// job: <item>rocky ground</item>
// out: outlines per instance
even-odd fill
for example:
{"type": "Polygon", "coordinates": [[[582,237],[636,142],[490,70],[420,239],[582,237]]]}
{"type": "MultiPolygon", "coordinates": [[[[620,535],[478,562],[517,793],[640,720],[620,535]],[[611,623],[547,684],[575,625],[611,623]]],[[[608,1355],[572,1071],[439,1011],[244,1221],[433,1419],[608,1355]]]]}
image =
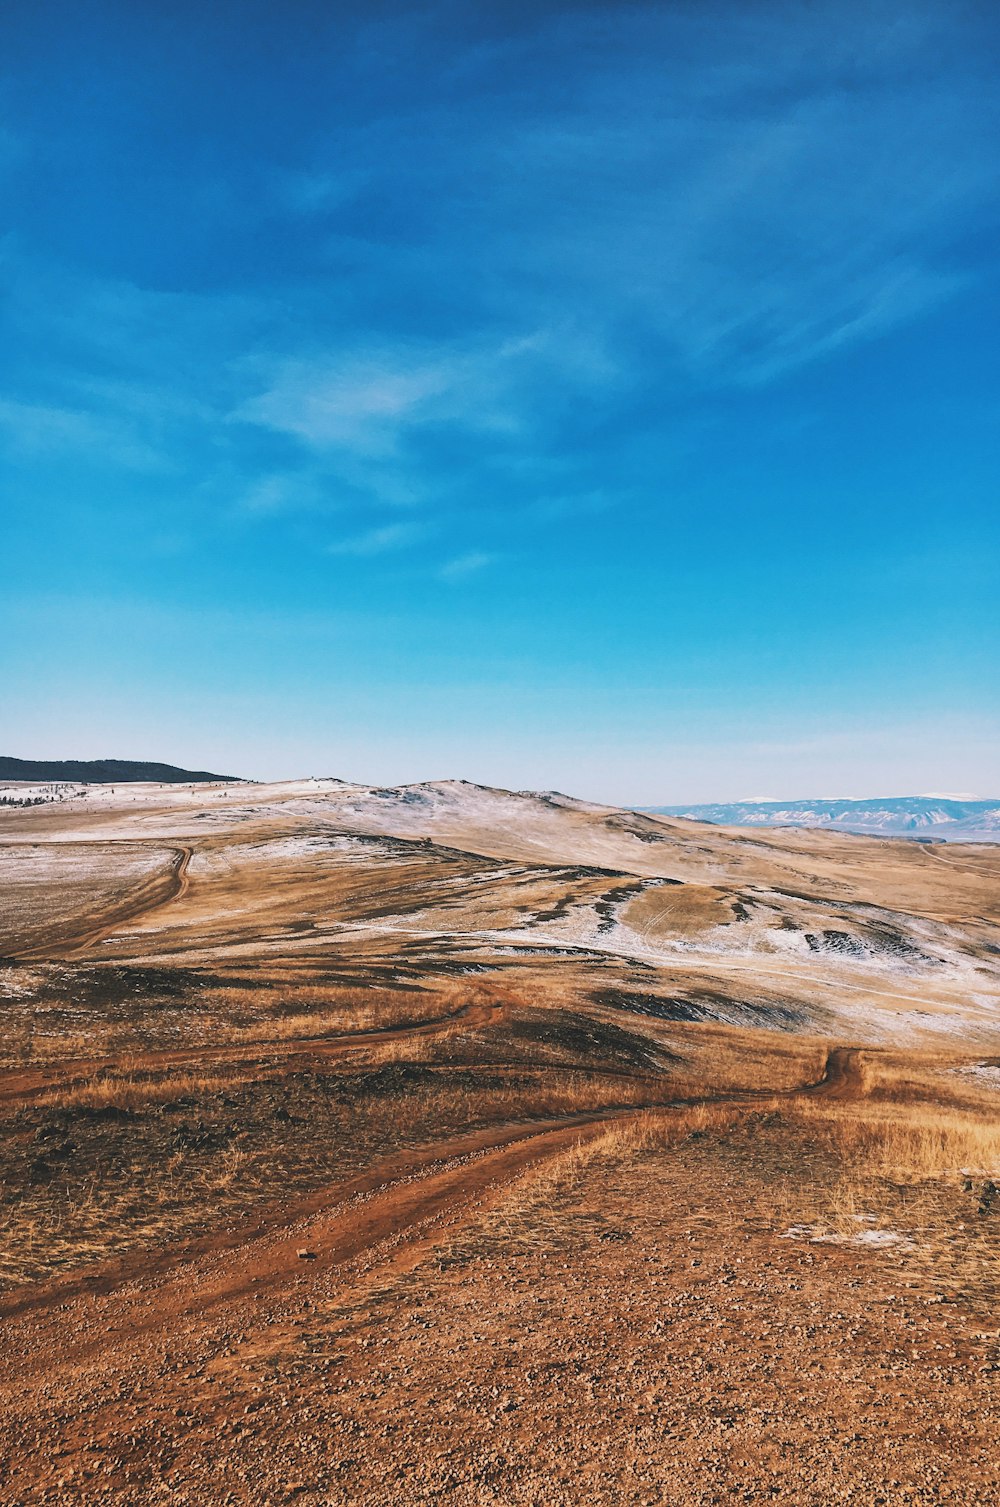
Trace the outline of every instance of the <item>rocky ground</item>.
{"type": "Polygon", "coordinates": [[[943,1241],[933,1262],[923,1250],[787,1238],[785,1220],[836,1175],[827,1153],[790,1120],[745,1111],[702,1131],[648,1131],[635,1142],[607,1131],[525,1179],[480,1150],[439,1206],[412,1207],[401,1189],[364,1248],[332,1261],[333,1227],[305,1220],[252,1267],[203,1254],[187,1269],[135,1275],[124,1290],[85,1290],[8,1317],[3,1373],[4,1503],[320,1503],[627,1504],[754,1502],[1000,1502],[995,1463],[1000,1387],[995,1285],[956,1274],[943,1241]]]}

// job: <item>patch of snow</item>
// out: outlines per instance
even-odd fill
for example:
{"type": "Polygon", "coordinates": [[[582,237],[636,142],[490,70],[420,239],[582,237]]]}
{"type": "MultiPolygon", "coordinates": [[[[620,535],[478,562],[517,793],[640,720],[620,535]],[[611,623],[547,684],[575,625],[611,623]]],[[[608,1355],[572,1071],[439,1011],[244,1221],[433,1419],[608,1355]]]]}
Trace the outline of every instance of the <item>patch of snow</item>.
{"type": "MultiPolygon", "coordinates": [[[[913,1249],[913,1242],[901,1232],[878,1228],[863,1229],[853,1234],[841,1234],[824,1230],[821,1226],[812,1225],[791,1225],[779,1238],[807,1240],[811,1243],[836,1244],[878,1250],[897,1246],[904,1249],[913,1249]]],[[[867,1220],[875,1216],[860,1216],[867,1220]]]]}
{"type": "Polygon", "coordinates": [[[984,1062],[977,1064],[963,1066],[952,1070],[955,1074],[971,1078],[986,1086],[1000,1090],[1000,1065],[984,1062]]]}
{"type": "Polygon", "coordinates": [[[978,801],[982,799],[976,794],[968,792],[920,792],[917,798],[922,799],[950,800],[959,801],[978,801]]]}

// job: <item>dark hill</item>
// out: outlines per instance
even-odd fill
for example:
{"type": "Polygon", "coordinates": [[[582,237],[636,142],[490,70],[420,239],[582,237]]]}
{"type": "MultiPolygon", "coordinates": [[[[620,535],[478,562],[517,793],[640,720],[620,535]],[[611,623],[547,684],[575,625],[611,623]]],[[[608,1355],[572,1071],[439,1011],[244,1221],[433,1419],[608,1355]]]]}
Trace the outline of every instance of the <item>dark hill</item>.
{"type": "Polygon", "coordinates": [[[13,780],[39,782],[65,781],[107,784],[137,782],[184,783],[191,782],[229,782],[240,778],[203,771],[191,771],[163,763],[111,759],[84,761],[76,760],[28,760],[0,755],[0,780],[13,780]]]}

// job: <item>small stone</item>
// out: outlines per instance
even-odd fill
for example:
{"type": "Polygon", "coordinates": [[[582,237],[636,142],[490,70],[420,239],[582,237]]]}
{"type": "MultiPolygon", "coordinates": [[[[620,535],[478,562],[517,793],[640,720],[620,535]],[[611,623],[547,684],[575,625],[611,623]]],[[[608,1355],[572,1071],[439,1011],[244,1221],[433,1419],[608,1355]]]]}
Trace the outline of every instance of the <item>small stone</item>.
{"type": "Polygon", "coordinates": [[[316,1253],[308,1248],[299,1248],[296,1253],[299,1260],[316,1260],[316,1253]]]}

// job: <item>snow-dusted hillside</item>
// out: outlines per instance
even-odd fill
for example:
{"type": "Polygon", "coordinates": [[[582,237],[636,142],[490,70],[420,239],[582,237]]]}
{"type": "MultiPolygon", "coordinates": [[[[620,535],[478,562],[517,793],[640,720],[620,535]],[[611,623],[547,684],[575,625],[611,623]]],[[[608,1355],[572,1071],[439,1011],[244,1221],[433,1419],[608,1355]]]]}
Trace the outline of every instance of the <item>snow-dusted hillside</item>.
{"type": "Polygon", "coordinates": [[[930,795],[863,799],[823,799],[792,801],[743,801],[726,804],[648,807],[651,812],[729,826],[795,826],[811,828],[831,828],[867,834],[966,842],[1000,841],[1000,798],[977,799],[930,795]]]}
{"type": "Polygon", "coordinates": [[[1000,1034],[1000,937],[994,850],[878,841],[837,830],[740,831],[594,804],[552,791],[507,791],[449,779],[392,788],[315,777],[269,785],[143,783],[87,785],[58,802],[0,810],[0,959],[14,988],[24,963],[87,957],[91,965],[164,968],[259,967],[264,957],[342,977],[399,982],[493,974],[526,997],[585,998],[603,1010],[849,1036],[854,1042],[967,1040],[993,1052],[1000,1034]]]}

